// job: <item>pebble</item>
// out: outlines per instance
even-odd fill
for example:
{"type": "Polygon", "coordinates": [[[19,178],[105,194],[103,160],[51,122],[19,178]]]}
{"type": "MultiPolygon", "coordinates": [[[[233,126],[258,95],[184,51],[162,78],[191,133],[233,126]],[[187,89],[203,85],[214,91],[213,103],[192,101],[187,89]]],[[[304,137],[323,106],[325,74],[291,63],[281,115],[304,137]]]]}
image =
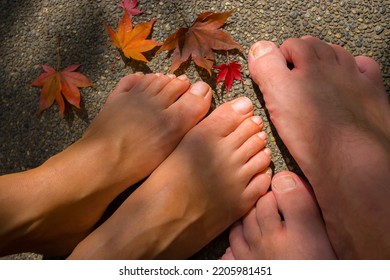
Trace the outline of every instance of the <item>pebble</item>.
{"type": "Polygon", "coordinates": [[[377,25],[374,30],[376,31],[374,32],[378,35],[379,35],[384,31],[384,27],[383,27],[379,25],[377,25]]]}

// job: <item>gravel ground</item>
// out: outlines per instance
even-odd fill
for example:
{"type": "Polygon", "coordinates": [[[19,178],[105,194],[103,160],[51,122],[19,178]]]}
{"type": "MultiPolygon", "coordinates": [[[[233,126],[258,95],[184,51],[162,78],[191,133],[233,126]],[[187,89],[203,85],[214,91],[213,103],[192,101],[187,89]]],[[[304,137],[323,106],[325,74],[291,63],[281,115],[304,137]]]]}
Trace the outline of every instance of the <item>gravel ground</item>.
{"type": "MultiPolygon", "coordinates": [[[[112,46],[101,21],[106,20],[111,26],[116,27],[122,13],[113,0],[25,1],[0,0],[0,147],[0,175],[29,169],[38,166],[48,158],[64,149],[79,138],[103,105],[107,96],[122,76],[134,72],[168,72],[171,60],[166,52],[158,53],[148,64],[124,63],[119,59],[118,52],[112,46]],[[61,36],[61,58],[63,66],[81,63],[80,71],[89,77],[97,87],[82,90],[82,110],[67,109],[66,118],[60,119],[56,105],[37,116],[39,89],[29,85],[41,72],[41,64],[56,65],[57,36],[61,36]]],[[[140,0],[138,7],[145,12],[134,19],[136,24],[157,17],[152,36],[154,40],[161,41],[180,27],[192,22],[201,11],[219,12],[236,9],[223,28],[248,51],[251,44],[258,40],[269,40],[281,44],[285,39],[309,34],[345,47],[355,55],[369,55],[380,63],[387,91],[390,92],[390,1],[362,1],[358,0],[334,1],[330,0],[302,1],[295,0],[283,1],[276,0],[262,1],[248,0],[224,1],[166,1],[140,0]]],[[[221,86],[215,87],[215,77],[209,77],[191,64],[183,71],[194,81],[201,79],[211,84],[214,88],[214,106],[242,95],[248,96],[255,105],[257,114],[267,118],[260,101],[261,97],[257,88],[252,84],[246,64],[246,53],[234,55],[243,66],[243,83],[235,83],[230,93],[224,95],[221,86]]],[[[295,165],[267,122],[266,128],[270,141],[269,146],[274,152],[273,161],[276,172],[288,168],[296,170],[295,165]]],[[[228,236],[224,233],[194,257],[201,259],[216,259],[225,251],[228,236]]],[[[20,254],[9,258],[25,259],[43,257],[35,254],[20,254]]],[[[217,64],[226,62],[224,56],[217,54],[217,64]]]]}

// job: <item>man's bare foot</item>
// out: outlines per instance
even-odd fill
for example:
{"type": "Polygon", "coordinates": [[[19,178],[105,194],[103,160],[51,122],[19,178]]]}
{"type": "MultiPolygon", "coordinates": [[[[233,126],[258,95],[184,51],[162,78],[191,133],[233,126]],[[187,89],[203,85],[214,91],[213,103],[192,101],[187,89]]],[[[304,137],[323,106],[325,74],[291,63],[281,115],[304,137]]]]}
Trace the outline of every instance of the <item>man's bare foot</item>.
{"type": "Polygon", "coordinates": [[[313,187],[314,191],[323,214],[330,239],[339,258],[390,258],[390,185],[390,111],[378,64],[368,57],[354,57],[342,47],[325,43],[313,37],[306,36],[300,39],[289,39],[279,49],[272,42],[259,42],[253,45],[249,54],[249,68],[254,81],[259,85],[272,121],[282,139],[313,187]],[[291,71],[286,63],[292,63],[294,67],[291,71]]]}
{"type": "Polygon", "coordinates": [[[9,254],[23,250],[60,255],[69,254],[73,249],[93,228],[102,215],[109,203],[119,194],[128,187],[149,175],[175,148],[185,134],[205,116],[209,109],[212,95],[210,88],[206,83],[198,82],[191,86],[187,77],[166,76],[161,74],[133,74],[123,78],[108,99],[104,107],[86,132],[83,138],[61,153],[51,158],[41,166],[28,172],[9,175],[1,177],[0,184],[1,199],[2,206],[0,210],[1,237],[0,254],[9,254]]]}
{"type": "Polygon", "coordinates": [[[261,131],[263,124],[260,116],[253,116],[253,108],[249,99],[242,97],[220,106],[205,119],[187,133],[177,148],[121,206],[111,217],[77,246],[69,258],[84,259],[146,259],[187,258],[199,250],[253,207],[259,197],[265,193],[269,187],[271,176],[269,167],[271,151],[266,148],[266,133],[261,131]]]}
{"type": "Polygon", "coordinates": [[[292,172],[284,171],[274,176],[272,180],[272,190],[260,198],[254,208],[244,217],[231,228],[229,239],[230,239],[230,246],[222,257],[223,260],[242,259],[333,259],[336,258],[326,232],[326,228],[316,201],[309,190],[310,188],[305,182],[292,172]]]}

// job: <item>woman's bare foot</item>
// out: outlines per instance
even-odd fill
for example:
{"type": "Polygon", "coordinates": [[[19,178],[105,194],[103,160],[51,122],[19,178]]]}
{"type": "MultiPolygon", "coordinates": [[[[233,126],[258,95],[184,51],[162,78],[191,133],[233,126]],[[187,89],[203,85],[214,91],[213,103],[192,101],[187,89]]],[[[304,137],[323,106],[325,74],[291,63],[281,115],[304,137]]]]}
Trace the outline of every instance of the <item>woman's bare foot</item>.
{"type": "Polygon", "coordinates": [[[272,190],[260,198],[254,208],[243,218],[232,227],[230,233],[230,246],[222,257],[223,260],[240,259],[334,259],[336,258],[326,232],[326,228],[316,201],[309,190],[310,188],[305,182],[292,172],[285,171],[275,175],[272,181],[272,190]]]}
{"type": "Polygon", "coordinates": [[[272,121],[283,141],[312,185],[324,217],[330,240],[339,258],[390,258],[390,185],[390,111],[378,64],[368,57],[354,57],[342,47],[325,43],[313,37],[306,36],[300,39],[289,39],[279,49],[272,42],[259,42],[253,45],[249,54],[249,68],[254,81],[259,85],[272,121]],[[291,71],[286,63],[292,63],[294,67],[291,71]]]}
{"type": "Polygon", "coordinates": [[[61,153],[51,158],[41,166],[28,172],[9,175],[0,178],[1,206],[0,212],[1,237],[0,254],[7,254],[26,250],[50,254],[62,255],[70,253],[79,241],[89,234],[111,201],[119,194],[128,187],[149,175],[175,148],[185,134],[205,116],[209,109],[212,95],[209,86],[201,81],[191,86],[187,77],[166,76],[161,74],[133,74],[123,78],[108,99],[104,107],[86,132],[83,138],[61,153]]]}
{"type": "Polygon", "coordinates": [[[69,258],[106,259],[144,259],[187,258],[199,250],[253,207],[259,197],[268,190],[271,178],[270,170],[270,150],[266,148],[266,134],[261,131],[263,124],[260,116],[253,116],[253,108],[249,99],[243,97],[220,106],[205,119],[188,132],[177,148],[121,206],[111,217],[77,246],[69,258]]]}

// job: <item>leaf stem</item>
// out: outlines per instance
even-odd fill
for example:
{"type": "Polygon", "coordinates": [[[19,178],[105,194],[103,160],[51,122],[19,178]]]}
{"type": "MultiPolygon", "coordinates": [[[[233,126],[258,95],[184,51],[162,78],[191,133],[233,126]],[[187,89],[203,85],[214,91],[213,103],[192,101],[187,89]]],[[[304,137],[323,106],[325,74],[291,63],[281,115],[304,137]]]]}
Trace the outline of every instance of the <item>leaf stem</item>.
{"type": "Polygon", "coordinates": [[[226,52],[228,65],[229,64],[230,64],[229,54],[227,50],[226,52]]]}
{"type": "Polygon", "coordinates": [[[61,62],[60,55],[60,48],[61,38],[59,34],[58,38],[58,42],[57,53],[57,69],[55,70],[60,71],[60,66],[61,62]]]}

